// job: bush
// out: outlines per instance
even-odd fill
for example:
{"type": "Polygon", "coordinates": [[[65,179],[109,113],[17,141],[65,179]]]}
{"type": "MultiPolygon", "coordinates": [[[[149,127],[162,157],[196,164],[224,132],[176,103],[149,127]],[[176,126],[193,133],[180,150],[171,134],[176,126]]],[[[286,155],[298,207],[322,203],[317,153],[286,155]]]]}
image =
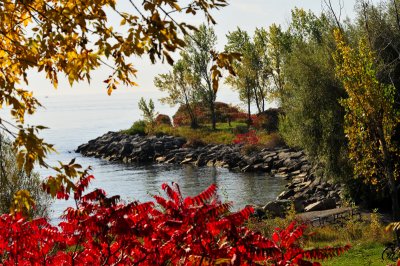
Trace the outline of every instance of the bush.
{"type": "Polygon", "coordinates": [[[30,210],[29,217],[47,217],[51,201],[50,197],[43,191],[40,178],[38,173],[34,172],[29,176],[17,168],[16,157],[11,145],[0,134],[0,214],[9,213],[10,211],[15,193],[21,190],[28,190],[35,202],[35,207],[30,210]]]}
{"type": "Polygon", "coordinates": [[[286,146],[286,145],[282,137],[277,133],[271,133],[266,139],[263,143],[264,143],[265,148],[273,149],[279,147],[286,146]]]}
{"type": "Polygon", "coordinates": [[[157,126],[163,125],[172,126],[172,124],[171,120],[169,116],[164,114],[160,114],[156,117],[155,122],[157,126]]]}
{"type": "Polygon", "coordinates": [[[263,129],[269,133],[273,133],[278,131],[279,127],[279,117],[283,115],[284,115],[283,109],[281,108],[271,108],[269,109],[256,115],[253,119],[253,126],[258,129],[263,129]]]}
{"type": "Polygon", "coordinates": [[[250,155],[261,151],[261,147],[258,145],[250,144],[246,144],[248,145],[245,145],[241,148],[240,153],[243,155],[250,155]]]}
{"type": "Polygon", "coordinates": [[[189,140],[185,143],[183,147],[188,148],[197,148],[206,146],[207,144],[203,141],[199,139],[191,139],[189,140]]]}
{"type": "MultiPolygon", "coordinates": [[[[246,114],[241,111],[238,107],[232,106],[225,103],[219,102],[215,102],[215,109],[216,119],[217,123],[223,123],[237,121],[241,119],[246,119],[246,114]]],[[[207,106],[201,103],[199,103],[195,105],[194,104],[193,109],[194,113],[199,124],[207,124],[211,123],[211,115],[209,110],[207,106]]],[[[174,126],[190,126],[191,122],[189,115],[187,113],[185,105],[181,105],[173,116],[173,120],[174,126]]]]}
{"type": "Polygon", "coordinates": [[[234,128],[233,133],[236,134],[244,134],[249,132],[248,126],[244,125],[238,125],[234,128]]]}
{"type": "Polygon", "coordinates": [[[146,122],[142,120],[137,120],[139,121],[135,121],[131,127],[127,130],[124,131],[124,133],[132,135],[134,135],[138,134],[143,136],[146,135],[146,122]]]}
{"type": "Polygon", "coordinates": [[[234,144],[242,144],[251,145],[255,145],[259,143],[259,139],[256,134],[255,130],[252,130],[247,133],[241,134],[236,135],[235,139],[233,141],[234,144]]]}
{"type": "MultiPolygon", "coordinates": [[[[99,189],[83,194],[93,176],[84,174],[75,185],[74,199],[78,208],[68,207],[58,228],[51,225],[44,219],[27,220],[18,214],[14,216],[8,215],[0,215],[0,251],[2,263],[6,265],[36,265],[41,264],[60,265],[202,265],[230,264],[235,265],[271,264],[276,265],[311,265],[310,260],[330,258],[338,255],[349,249],[349,246],[334,248],[321,248],[304,251],[299,240],[303,237],[305,226],[292,223],[286,228],[276,230],[270,239],[242,225],[254,210],[249,206],[235,213],[229,212],[231,203],[221,203],[218,199],[216,185],[212,185],[197,196],[183,198],[177,185],[161,185],[168,197],[154,196],[156,203],[152,202],[141,203],[135,202],[127,204],[119,203],[119,196],[107,197],[104,191],[99,189]]],[[[67,198],[70,194],[66,192],[61,197],[67,198]]]]}

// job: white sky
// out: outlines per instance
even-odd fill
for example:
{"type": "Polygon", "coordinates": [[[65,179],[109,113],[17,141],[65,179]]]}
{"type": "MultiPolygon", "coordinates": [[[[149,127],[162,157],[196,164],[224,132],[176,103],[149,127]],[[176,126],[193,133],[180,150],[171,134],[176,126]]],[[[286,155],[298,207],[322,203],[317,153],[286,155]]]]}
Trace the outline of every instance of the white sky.
{"type": "MultiPolygon", "coordinates": [[[[218,49],[222,50],[225,44],[226,39],[225,35],[239,27],[252,33],[258,27],[267,27],[273,23],[281,24],[286,27],[290,18],[291,10],[295,7],[300,7],[307,10],[309,9],[316,13],[320,13],[322,9],[322,0],[231,0],[229,6],[213,13],[214,17],[218,24],[214,27],[218,37],[218,49]]],[[[33,90],[35,94],[40,96],[58,94],[69,94],[106,93],[106,86],[102,81],[106,78],[110,71],[107,69],[100,69],[93,73],[92,77],[92,81],[90,85],[84,82],[75,85],[71,88],[68,82],[63,78],[60,80],[59,89],[55,90],[48,81],[43,78],[43,73],[37,74],[32,72],[29,77],[30,79],[29,90],[33,90]]],[[[140,87],[130,88],[120,88],[116,93],[133,93],[138,91],[149,96],[158,98],[159,93],[153,84],[153,79],[157,74],[166,72],[170,69],[170,65],[158,63],[154,66],[146,59],[137,58],[132,60],[138,70],[137,82],[140,87]]],[[[356,0],[341,0],[345,7],[342,11],[342,18],[354,16],[353,8],[356,0]]],[[[205,20],[197,16],[189,23],[198,24],[205,20]]],[[[331,0],[338,12],[338,0],[331,0]]]]}

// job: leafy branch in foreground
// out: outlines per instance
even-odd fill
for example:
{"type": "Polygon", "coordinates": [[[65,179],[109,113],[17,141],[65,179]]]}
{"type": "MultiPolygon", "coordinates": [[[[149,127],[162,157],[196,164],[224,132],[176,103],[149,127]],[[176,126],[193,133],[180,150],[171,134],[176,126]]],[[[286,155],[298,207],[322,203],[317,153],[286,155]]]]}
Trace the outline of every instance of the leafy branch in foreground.
{"type": "Polygon", "coordinates": [[[204,15],[209,22],[216,23],[209,12],[227,5],[226,0],[204,0],[180,1],[174,0],[152,1],[143,1],[140,5],[133,1],[100,0],[92,1],[59,1],[55,0],[9,1],[0,1],[0,107],[9,106],[13,121],[9,122],[0,117],[0,128],[14,140],[14,146],[18,153],[16,162],[29,174],[35,164],[49,168],[45,160],[46,155],[53,150],[53,146],[38,137],[38,131],[45,128],[41,126],[24,126],[26,115],[32,115],[41,105],[31,92],[23,88],[29,85],[30,73],[41,73],[57,88],[60,75],[64,75],[71,85],[77,82],[85,81],[90,82],[93,71],[104,65],[111,70],[105,81],[108,95],[120,85],[134,86],[137,70],[131,62],[132,56],[148,55],[152,63],[166,59],[169,64],[174,62],[169,54],[186,46],[183,36],[196,30],[194,26],[184,22],[178,22],[173,18],[178,12],[187,19],[199,13],[204,15]],[[110,16],[119,18],[120,26],[116,28],[110,16]]]}

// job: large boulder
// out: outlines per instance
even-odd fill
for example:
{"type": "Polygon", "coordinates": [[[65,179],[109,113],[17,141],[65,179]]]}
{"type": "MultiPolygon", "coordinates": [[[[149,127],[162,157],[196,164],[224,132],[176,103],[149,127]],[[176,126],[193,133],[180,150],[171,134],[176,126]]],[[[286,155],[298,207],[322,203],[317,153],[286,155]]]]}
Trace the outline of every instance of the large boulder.
{"type": "Polygon", "coordinates": [[[335,199],[331,198],[325,198],[327,199],[322,199],[314,203],[312,203],[306,206],[304,209],[305,212],[316,211],[326,210],[336,208],[336,203],[335,199]]]}
{"type": "Polygon", "coordinates": [[[264,211],[271,217],[285,217],[287,213],[290,209],[292,204],[292,201],[288,200],[273,200],[275,201],[268,202],[263,208],[264,211]]]}

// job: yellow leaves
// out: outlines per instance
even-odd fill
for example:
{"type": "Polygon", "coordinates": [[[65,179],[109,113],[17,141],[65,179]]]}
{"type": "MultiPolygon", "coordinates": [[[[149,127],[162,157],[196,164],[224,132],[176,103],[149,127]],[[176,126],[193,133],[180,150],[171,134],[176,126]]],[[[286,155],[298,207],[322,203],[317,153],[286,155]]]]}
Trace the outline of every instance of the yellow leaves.
{"type": "Polygon", "coordinates": [[[387,231],[399,231],[400,229],[400,222],[393,222],[389,224],[388,224],[385,229],[387,231]]]}
{"type": "MultiPolygon", "coordinates": [[[[397,122],[393,101],[393,93],[395,89],[392,85],[385,84],[379,81],[377,77],[377,60],[376,56],[365,40],[361,40],[357,47],[351,47],[345,40],[339,31],[335,31],[335,38],[337,45],[337,51],[334,55],[337,76],[342,81],[348,97],[340,101],[346,111],[344,128],[348,141],[349,157],[354,163],[354,171],[356,176],[360,176],[365,179],[367,183],[377,186],[381,183],[381,180],[388,181],[388,173],[386,169],[388,161],[389,155],[386,150],[399,150],[399,146],[389,142],[394,136],[394,131],[389,129],[396,127],[397,122]]],[[[393,157],[389,159],[394,162],[399,162],[396,153],[391,153],[393,157]]],[[[398,163],[394,163],[393,168],[400,168],[398,163]]]]}
{"type": "Polygon", "coordinates": [[[53,145],[46,143],[36,135],[39,130],[46,129],[42,126],[24,128],[21,126],[19,126],[20,130],[14,141],[14,147],[17,151],[17,161],[18,167],[25,170],[25,172],[29,174],[32,170],[36,161],[42,166],[48,166],[44,161],[44,159],[48,153],[54,151],[53,145]]]}
{"type": "Polygon", "coordinates": [[[27,190],[19,190],[14,196],[12,204],[11,211],[10,209],[11,214],[20,213],[25,213],[25,214],[34,206],[35,202],[33,198],[27,190]]]}
{"type": "MultiPolygon", "coordinates": [[[[29,1],[1,1],[0,24],[0,40],[0,104],[8,104],[14,119],[19,126],[13,129],[19,132],[10,132],[15,137],[14,146],[18,153],[17,164],[29,174],[35,164],[47,167],[45,158],[49,152],[54,151],[53,147],[37,136],[38,131],[44,127],[27,127],[23,125],[26,114],[33,114],[40,104],[31,93],[17,88],[17,84],[21,82],[28,83],[28,71],[45,73],[47,79],[57,88],[59,74],[64,74],[72,86],[74,82],[85,80],[90,81],[92,71],[101,65],[103,57],[107,57],[106,65],[112,69],[112,74],[106,81],[108,95],[120,85],[137,86],[134,80],[137,71],[129,61],[131,56],[140,56],[147,54],[153,62],[164,59],[170,64],[174,63],[170,53],[185,46],[182,34],[194,30],[194,26],[184,23],[176,23],[172,17],[173,12],[166,14],[163,8],[169,6],[168,11],[183,11],[178,0],[154,1],[144,1],[137,10],[133,5],[140,3],[132,0],[131,10],[117,10],[116,0],[87,1],[55,1],[33,0],[29,1]],[[121,24],[126,27],[113,28],[108,26],[108,14],[105,9],[122,16],[121,24]],[[118,32],[122,28],[128,32],[118,32]]],[[[209,11],[226,5],[226,0],[202,0],[191,3],[187,13],[182,15],[187,16],[197,12],[202,12],[212,21],[209,11]]],[[[61,185],[72,187],[67,178],[78,173],[71,168],[63,168],[64,175],[55,178],[54,187],[61,185]]],[[[18,196],[24,206],[31,203],[27,194],[21,192],[18,196]]],[[[218,70],[213,77],[218,77],[218,70]]]]}
{"type": "Polygon", "coordinates": [[[174,2],[172,3],[171,3],[174,9],[175,9],[180,12],[181,11],[182,11],[181,7],[175,2],[174,2]]]}
{"type": "Polygon", "coordinates": [[[109,76],[109,78],[103,81],[103,82],[107,84],[107,94],[110,95],[112,94],[112,91],[117,89],[117,85],[120,83],[112,77],[114,76],[109,76]]]}
{"type": "Polygon", "coordinates": [[[228,70],[231,75],[235,75],[235,73],[233,65],[234,61],[239,60],[240,62],[241,58],[241,54],[240,53],[232,52],[228,53],[228,52],[217,53],[213,51],[211,51],[212,57],[213,55],[213,60],[215,64],[211,66],[211,72],[212,82],[214,93],[216,93],[218,89],[219,84],[219,80],[222,76],[222,72],[218,69],[224,69],[228,70]]]}

